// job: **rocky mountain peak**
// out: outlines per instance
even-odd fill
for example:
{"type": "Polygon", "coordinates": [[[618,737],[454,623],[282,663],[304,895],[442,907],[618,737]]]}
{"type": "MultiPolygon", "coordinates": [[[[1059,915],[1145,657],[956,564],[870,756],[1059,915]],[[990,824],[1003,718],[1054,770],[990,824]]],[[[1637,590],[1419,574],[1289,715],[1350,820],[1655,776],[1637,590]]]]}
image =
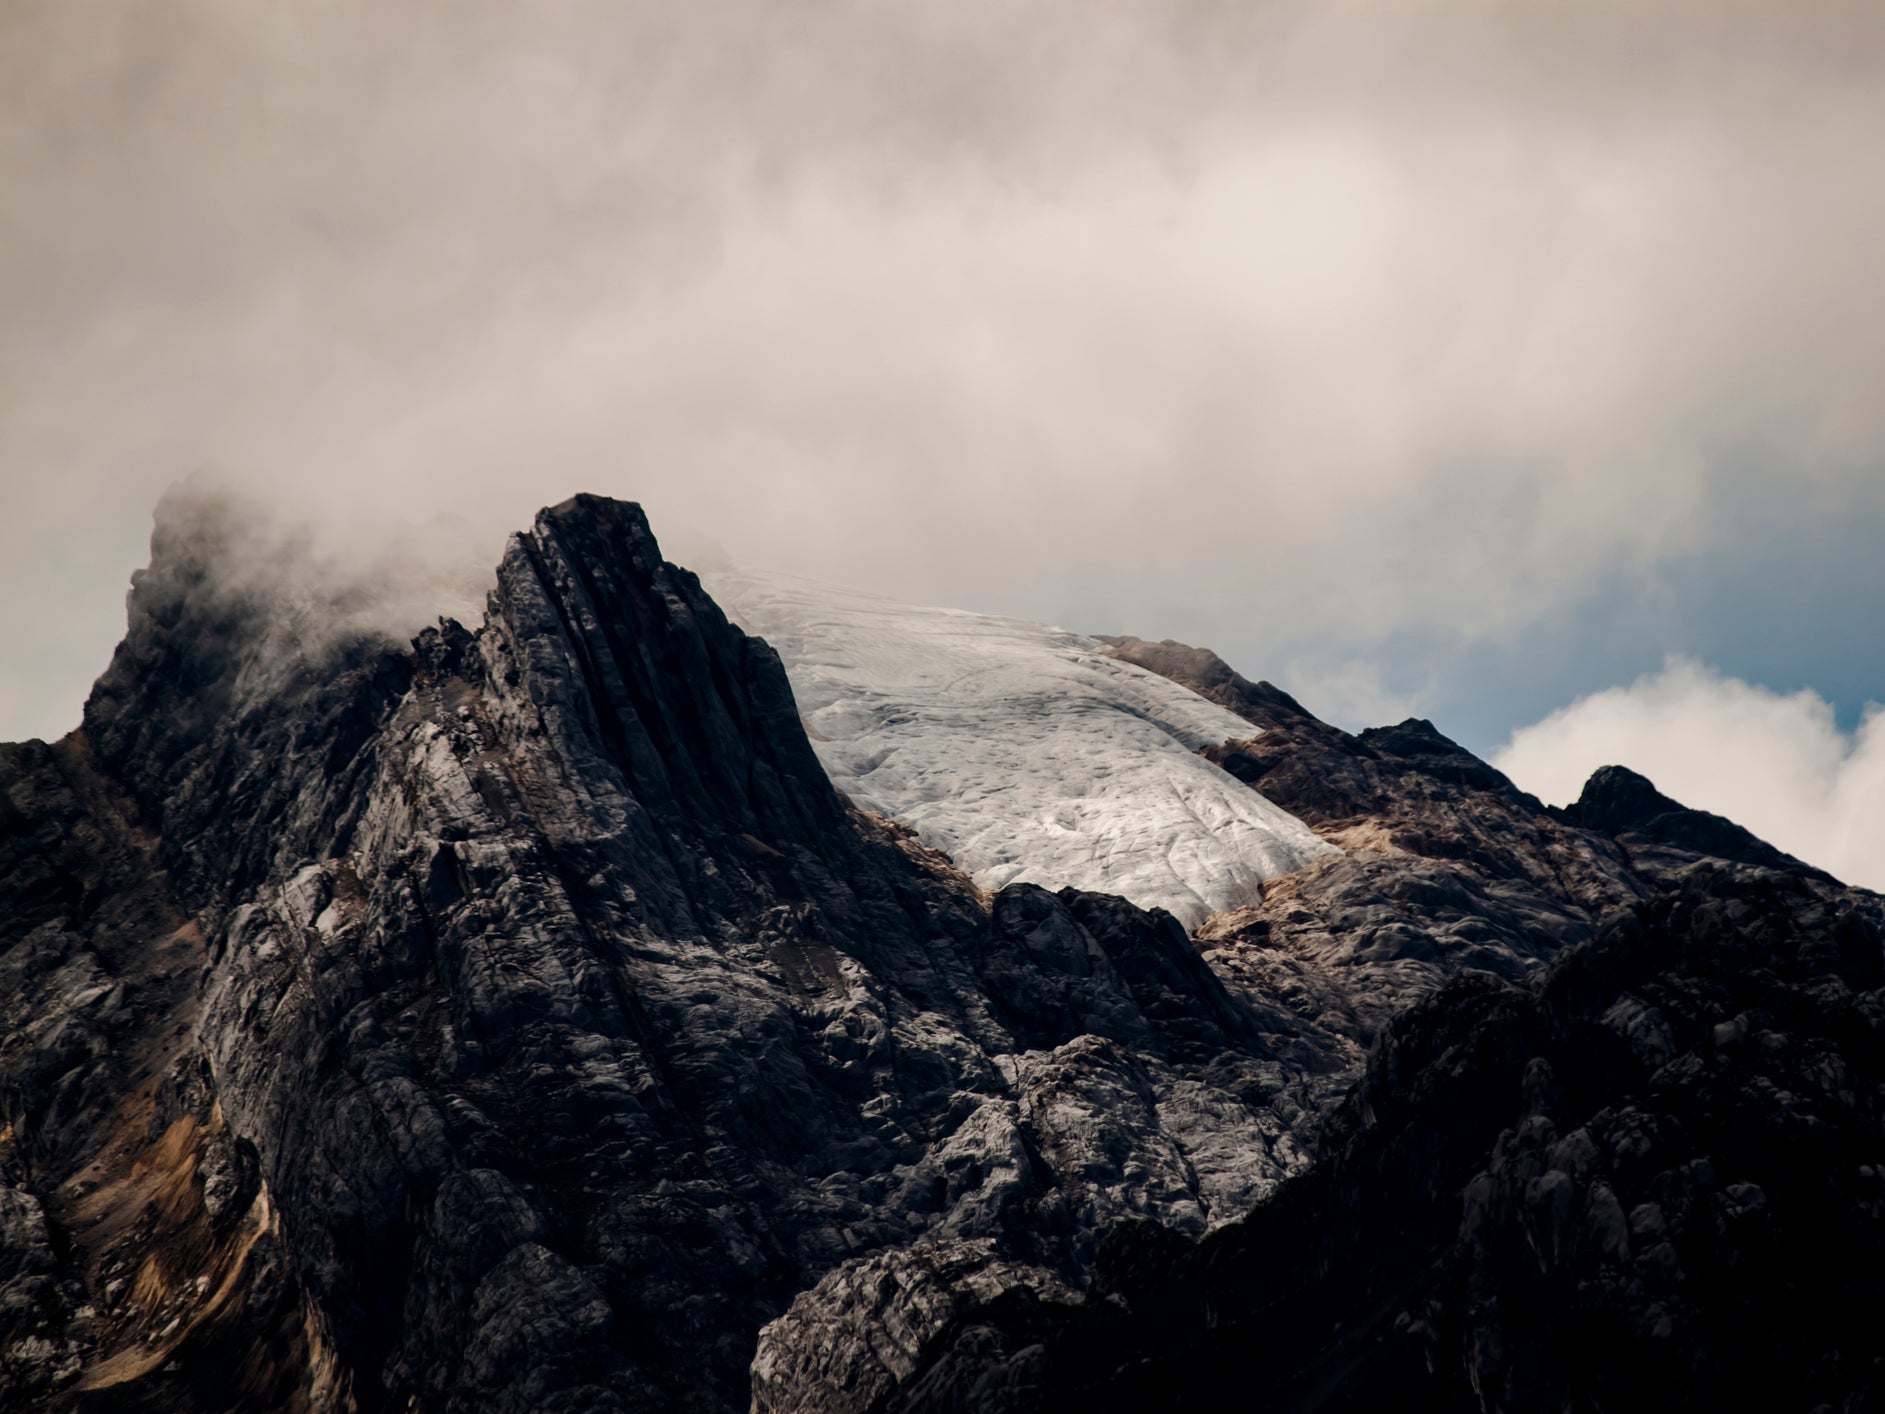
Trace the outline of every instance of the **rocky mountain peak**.
{"type": "Polygon", "coordinates": [[[1662,794],[1648,779],[1622,766],[1604,766],[1592,774],[1575,803],[1560,812],[1564,819],[1579,826],[1635,841],[1640,852],[1662,846],[1678,855],[1694,854],[1766,868],[1778,868],[1831,878],[1778,850],[1723,817],[1691,809],[1662,794]]]}
{"type": "MultiPolygon", "coordinates": [[[[731,621],[692,573],[666,562],[638,506],[585,495],[546,510],[507,544],[481,625],[443,619],[411,640],[225,506],[169,503],[130,598],[128,632],[72,738],[0,748],[0,1220],[0,1407],[25,1409],[738,1411],[1143,1407],[1148,1392],[1337,1408],[1397,1388],[1423,1408],[1563,1406],[1578,1376],[1561,1354],[1585,1327],[1524,1321],[1529,1302],[1703,1358],[1742,1337],[1799,1276],[1758,1234],[1837,1231],[1867,1254],[1878,1210],[1859,1160],[1878,1139],[1879,906],[1621,773],[1553,813],[1421,721],[1351,736],[1185,645],[1091,640],[1003,620],[1004,663],[1051,662],[1151,710],[1137,717],[1249,819],[1287,819],[1310,845],[1196,929],[1099,889],[969,879],[908,820],[864,807],[805,730],[841,705],[795,689],[794,664],[731,621]],[[1771,1171],[1725,1137],[1760,1125],[1825,1161],[1771,1171]],[[1685,1274],[1751,1271],[1725,1308],[1685,1274]],[[1528,1372],[1496,1351],[1544,1350],[1528,1372]]],[[[1782,1363],[1842,1399],[1870,1377],[1853,1326],[1817,1338],[1789,1317],[1782,1363]]]]}

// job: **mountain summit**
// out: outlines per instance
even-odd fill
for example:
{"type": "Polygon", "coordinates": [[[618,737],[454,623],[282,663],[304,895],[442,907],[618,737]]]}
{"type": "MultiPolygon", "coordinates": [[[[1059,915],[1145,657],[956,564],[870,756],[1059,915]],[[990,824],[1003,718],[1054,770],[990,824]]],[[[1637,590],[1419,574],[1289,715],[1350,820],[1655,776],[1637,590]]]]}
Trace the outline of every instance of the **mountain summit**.
{"type": "Polygon", "coordinates": [[[128,632],[71,737],[0,748],[0,1408],[97,1410],[863,1411],[1185,1407],[1410,1408],[1865,1407],[1878,1377],[1885,1044],[1880,902],[1613,772],[1571,810],[1550,811],[1422,721],[1350,736],[1197,648],[1076,636],[748,576],[715,579],[741,629],[691,573],[665,561],[638,506],[577,496],[510,539],[480,626],[445,620],[406,643],[247,569],[241,518],[212,504],[170,504],[130,596],[128,632]]]}

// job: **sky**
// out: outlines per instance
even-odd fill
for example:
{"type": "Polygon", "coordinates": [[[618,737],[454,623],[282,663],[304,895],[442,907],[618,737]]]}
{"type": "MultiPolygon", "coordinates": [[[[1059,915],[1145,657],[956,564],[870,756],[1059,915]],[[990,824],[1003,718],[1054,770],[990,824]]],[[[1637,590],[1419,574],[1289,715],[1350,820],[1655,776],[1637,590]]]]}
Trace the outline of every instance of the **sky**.
{"type": "Polygon", "coordinates": [[[1885,887],[1885,830],[1866,830],[1879,747],[1867,704],[1885,697],[1885,279],[1885,14],[1872,2],[1111,0],[489,3],[485,0],[6,0],[0,28],[0,739],[64,733],[109,657],[158,498],[177,483],[232,486],[311,534],[333,564],[462,588],[538,506],[583,489],[642,500],[674,557],[802,572],[910,599],[1207,645],[1347,727],[1423,714],[1552,801],[1613,758],[1855,880],[1885,887]]]}

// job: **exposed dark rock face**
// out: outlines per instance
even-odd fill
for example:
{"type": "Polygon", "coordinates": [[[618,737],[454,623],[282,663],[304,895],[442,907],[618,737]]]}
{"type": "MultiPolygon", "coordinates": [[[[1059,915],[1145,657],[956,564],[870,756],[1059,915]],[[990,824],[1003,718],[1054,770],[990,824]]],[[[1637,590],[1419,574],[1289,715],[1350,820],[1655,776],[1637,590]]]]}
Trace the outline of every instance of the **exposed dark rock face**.
{"type": "Polygon", "coordinates": [[[776,656],[728,623],[691,574],[665,562],[637,507],[585,496],[546,511],[508,547],[480,629],[445,621],[409,644],[364,631],[345,596],[314,601],[255,571],[243,521],[211,505],[171,504],[131,596],[129,632],[72,737],[0,753],[0,1408],[120,1410],[856,1410],[1162,1406],[1232,1388],[1239,1403],[1626,1408],[1641,1390],[1698,1400],[1745,1377],[1755,1320],[1773,1318],[1772,1365],[1834,1398],[1862,1387],[1872,1348],[1832,1299],[1874,1303],[1880,959],[1877,904],[1620,774],[1601,774],[1578,807],[1553,813],[1419,721],[1349,737],[1198,649],[1122,641],[1116,651],[1198,689],[1265,729],[1213,757],[1345,849],[1189,937],[1172,919],[1105,896],[1015,886],[988,897],[898,826],[848,808],[812,755],[776,656]],[[1831,1294],[1802,1296],[1800,1241],[1843,1244],[1831,1294]],[[1573,1354],[1608,1340],[1587,1381],[1573,1354]]]}
{"type": "Polygon", "coordinates": [[[4,1047],[4,1403],[143,1408],[745,1409],[758,1331],[803,1292],[825,1347],[869,1366],[886,1300],[920,1346],[946,1311],[993,1280],[1061,1294],[1082,1284],[1102,1228],[1129,1213],[1196,1235],[1242,1212],[1302,1162],[1312,1071],[1340,1068],[1220,982],[1172,920],[1107,899],[1012,887],[990,901],[900,830],[848,810],[811,753],[775,655],[728,624],[691,575],[663,562],[637,507],[583,497],[547,512],[508,548],[481,632],[447,622],[406,646],[326,631],[320,614],[222,569],[241,554],[241,523],[189,504],[170,508],[130,601],[131,630],[70,740],[7,749],[0,936],[10,995],[23,1000],[4,1047]],[[903,1284],[850,1324],[815,1313],[888,1263],[903,1284]]]}
{"type": "Polygon", "coordinates": [[[1642,898],[1650,886],[1626,849],[1608,830],[1577,828],[1420,719],[1351,735],[1314,718],[1286,694],[1266,683],[1249,683],[1210,652],[1180,644],[1109,638],[1116,656],[1172,677],[1261,727],[1261,734],[1206,754],[1343,848],[1344,853],[1269,886],[1262,906],[1214,918],[1198,934],[1214,967],[1244,988],[1290,1005],[1305,1022],[1346,1034],[1356,1061],[1376,1028],[1401,1009],[1462,972],[1486,972],[1517,981],[1568,945],[1588,939],[1604,913],[1642,898]]]}
{"type": "Polygon", "coordinates": [[[1042,1306],[994,1299],[966,1311],[888,1409],[1401,1408],[1460,1410],[1873,1408],[1885,1390],[1885,1343],[1875,1319],[1885,1294],[1885,1001],[1879,901],[1794,872],[1747,874],[1704,864],[1678,889],[1618,914],[1524,989],[1483,976],[1458,979],[1387,1027],[1315,1167],[1253,1213],[1191,1245],[1154,1230],[1116,1229],[1100,1248],[1095,1289],[1083,1302],[1042,1306]],[[1014,1374],[998,1400],[966,1395],[993,1369],[1014,1374]]]}
{"type": "Polygon", "coordinates": [[[1570,824],[1616,836],[1640,869],[1656,872],[1680,871],[1696,855],[1767,869],[1788,870],[1830,881],[1830,877],[1779,851],[1728,820],[1706,812],[1690,809],[1661,794],[1646,778],[1621,766],[1606,766],[1593,773],[1576,803],[1556,813],[1570,824]]]}

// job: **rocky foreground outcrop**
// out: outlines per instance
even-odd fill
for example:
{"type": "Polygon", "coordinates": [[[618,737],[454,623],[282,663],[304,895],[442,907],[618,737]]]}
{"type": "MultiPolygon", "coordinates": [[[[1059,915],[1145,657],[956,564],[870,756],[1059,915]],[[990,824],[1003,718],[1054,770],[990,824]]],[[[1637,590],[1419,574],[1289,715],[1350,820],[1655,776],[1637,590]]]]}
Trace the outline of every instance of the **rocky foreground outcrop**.
{"type": "Polygon", "coordinates": [[[358,618],[255,572],[244,521],[213,505],[171,502],[131,595],[129,631],[71,738],[0,749],[0,1407],[24,1409],[849,1410],[1149,1407],[1237,1392],[1237,1403],[1457,1408],[1649,1407],[1651,1393],[1729,1388],[1746,1371],[1750,1322],[1779,1315],[1772,1367],[1839,1396],[1864,1388],[1876,1343],[1837,1303],[1874,1301],[1880,959],[1877,903],[1613,772],[1570,811],[1551,812],[1421,722],[1350,738],[1194,649],[1123,641],[1116,650],[1213,698],[1263,730],[1213,757],[1342,849],[1197,932],[1112,897],[1018,886],[987,896],[895,824],[850,809],[817,764],[775,654],[728,623],[691,574],[663,561],[638,507],[579,496],[511,540],[480,628],[445,622],[409,643],[341,626],[358,618]],[[1807,1300],[1808,1247],[1838,1241],[1842,1267],[1807,1300]]]}
{"type": "Polygon", "coordinates": [[[965,1309],[886,1409],[1043,1411],[1173,1409],[1687,1410],[1876,1409],[1885,1381],[1885,1171],[1880,1170],[1885,1018],[1878,903],[1790,874],[1698,865],[1679,887],[1618,915],[1523,988],[1481,973],[1454,980],[1384,1029],[1363,1079],[1330,1128],[1315,1166],[1249,1215],[1192,1245],[1148,1224],[1116,1226],[1103,1241],[1085,1300],[1028,1306],[996,1299],[965,1309]]]}

